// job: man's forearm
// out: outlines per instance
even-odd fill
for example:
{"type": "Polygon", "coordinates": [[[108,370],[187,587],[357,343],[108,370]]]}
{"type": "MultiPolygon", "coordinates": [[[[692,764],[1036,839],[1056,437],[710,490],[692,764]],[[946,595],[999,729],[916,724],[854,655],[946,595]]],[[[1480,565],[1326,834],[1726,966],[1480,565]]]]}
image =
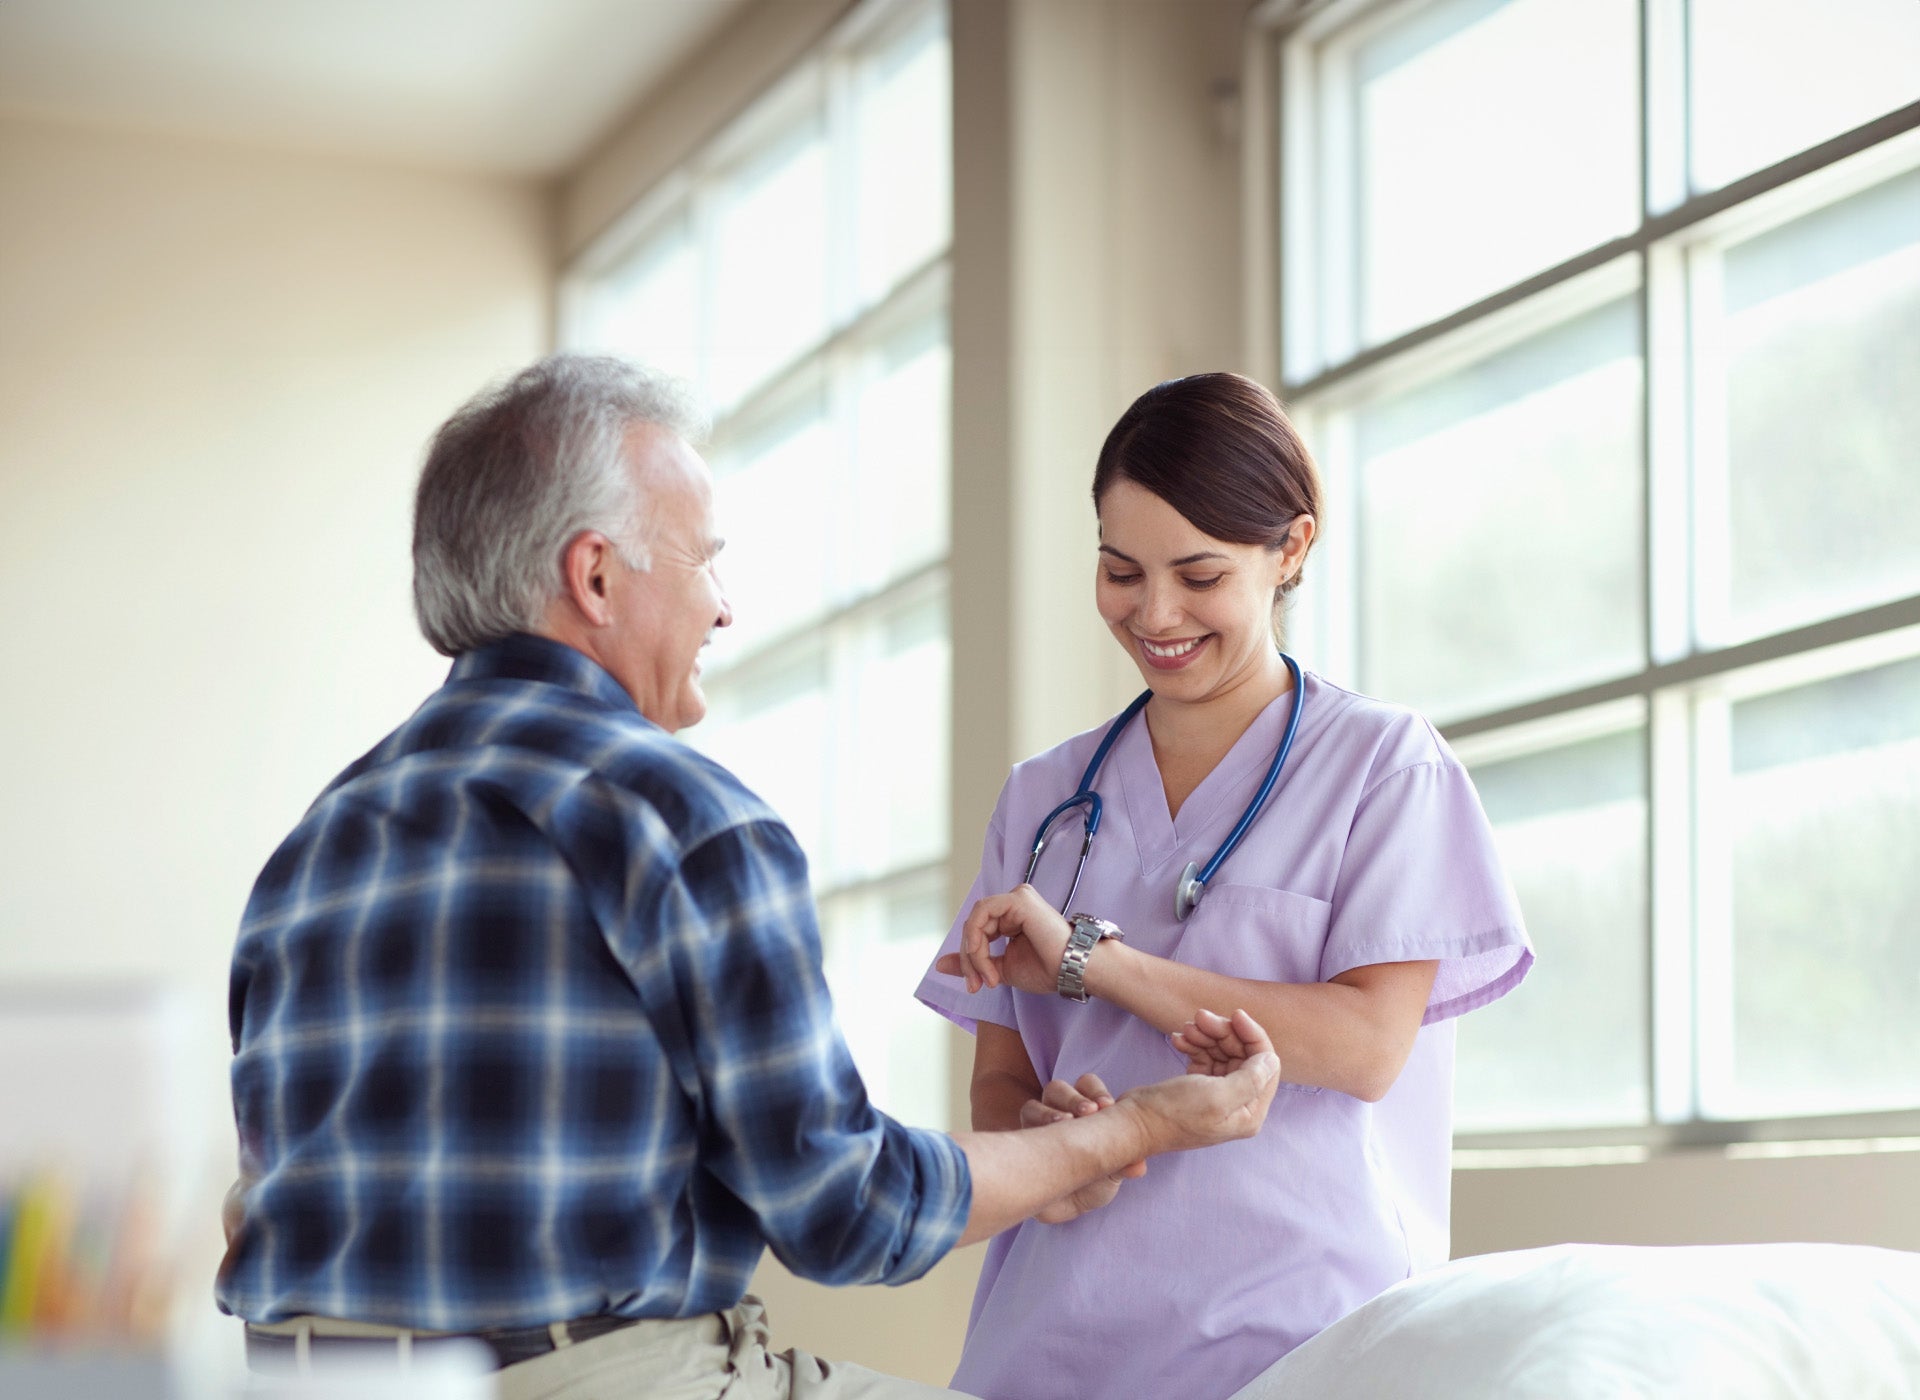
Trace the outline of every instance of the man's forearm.
{"type": "Polygon", "coordinates": [[[967,1157],[972,1180],[972,1205],[960,1245],[974,1244],[1014,1225],[1077,1189],[1151,1155],[1156,1147],[1132,1105],[1123,1102],[1108,1109],[1069,1121],[1012,1132],[965,1132],[952,1135],[967,1157]]]}

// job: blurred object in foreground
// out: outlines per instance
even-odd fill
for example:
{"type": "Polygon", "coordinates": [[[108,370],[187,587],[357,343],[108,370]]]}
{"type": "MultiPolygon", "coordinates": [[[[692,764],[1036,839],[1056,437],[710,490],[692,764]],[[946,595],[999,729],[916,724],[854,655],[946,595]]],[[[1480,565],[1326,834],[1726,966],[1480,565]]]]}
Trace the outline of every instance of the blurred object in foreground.
{"type": "Polygon", "coordinates": [[[188,1221],[186,1207],[206,1146],[196,1139],[183,1066],[184,1008],[171,993],[156,984],[76,983],[0,987],[0,1289],[0,1395],[156,1397],[169,1395],[166,1334],[181,1281],[178,1259],[188,1221]]]}
{"type": "Polygon", "coordinates": [[[11,1351],[24,1345],[118,1349],[157,1349],[162,1342],[167,1315],[169,1281],[162,1260],[152,1186],[142,1180],[129,1183],[122,1191],[78,1195],[70,1181],[43,1171],[0,1189],[0,1347],[11,1351]]]}
{"type": "Polygon", "coordinates": [[[406,1369],[374,1359],[321,1365],[310,1375],[252,1374],[239,1392],[237,1400],[492,1400],[497,1393],[491,1355],[478,1344],[436,1344],[431,1355],[419,1351],[406,1369]]]}

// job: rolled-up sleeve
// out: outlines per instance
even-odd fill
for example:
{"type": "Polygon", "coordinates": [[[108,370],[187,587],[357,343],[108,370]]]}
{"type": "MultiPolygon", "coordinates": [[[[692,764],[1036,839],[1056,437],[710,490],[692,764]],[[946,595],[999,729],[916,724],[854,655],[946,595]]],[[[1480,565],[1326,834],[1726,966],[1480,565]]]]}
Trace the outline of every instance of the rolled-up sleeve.
{"type": "Polygon", "coordinates": [[[699,1083],[700,1162],[755,1218],[770,1249],[795,1274],[830,1284],[905,1283],[922,1275],[958,1242],[970,1208],[970,1178],[964,1154],[948,1135],[899,1125],[871,1105],[839,1029],[822,972],[821,949],[804,856],[782,823],[758,820],[729,828],[685,853],[662,914],[675,989],[699,1083]]]}

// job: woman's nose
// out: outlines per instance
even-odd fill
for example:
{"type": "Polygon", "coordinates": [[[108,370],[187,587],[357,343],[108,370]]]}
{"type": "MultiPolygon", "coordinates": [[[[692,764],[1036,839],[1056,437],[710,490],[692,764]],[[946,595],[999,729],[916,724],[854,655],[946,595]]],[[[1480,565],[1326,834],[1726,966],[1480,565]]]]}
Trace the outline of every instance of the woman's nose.
{"type": "Polygon", "coordinates": [[[1140,614],[1145,630],[1158,634],[1164,634],[1179,624],[1182,613],[1180,601],[1171,588],[1163,585],[1147,584],[1143,598],[1140,614]]]}

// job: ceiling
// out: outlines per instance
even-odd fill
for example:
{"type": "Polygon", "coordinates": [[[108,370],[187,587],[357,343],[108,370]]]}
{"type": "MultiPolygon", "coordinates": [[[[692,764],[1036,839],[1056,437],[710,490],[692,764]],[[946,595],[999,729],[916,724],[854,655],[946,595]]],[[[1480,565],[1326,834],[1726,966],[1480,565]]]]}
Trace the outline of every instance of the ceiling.
{"type": "Polygon", "coordinates": [[[277,146],[374,156],[399,162],[512,175],[549,176],[572,166],[656,82],[754,0],[0,0],[0,112],[277,146]]]}

